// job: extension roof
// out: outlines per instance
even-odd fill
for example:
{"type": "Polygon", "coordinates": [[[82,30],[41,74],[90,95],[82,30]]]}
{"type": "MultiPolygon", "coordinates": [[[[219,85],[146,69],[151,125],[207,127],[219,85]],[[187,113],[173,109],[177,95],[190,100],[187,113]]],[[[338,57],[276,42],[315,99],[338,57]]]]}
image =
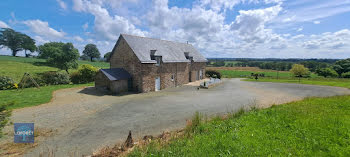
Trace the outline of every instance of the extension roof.
{"type": "Polygon", "coordinates": [[[112,81],[119,80],[123,80],[131,78],[131,76],[127,71],[122,68],[112,68],[110,69],[100,69],[105,76],[110,80],[112,81]]]}
{"type": "Polygon", "coordinates": [[[203,56],[190,44],[176,42],[157,39],[142,37],[124,34],[121,34],[120,37],[124,38],[130,47],[141,62],[142,63],[156,63],[156,61],[155,60],[151,60],[150,54],[151,50],[156,50],[155,55],[156,56],[160,56],[162,57],[162,61],[166,63],[173,62],[190,62],[190,60],[186,59],[184,52],[189,52],[189,56],[192,57],[194,62],[207,62],[207,59],[203,56]]]}

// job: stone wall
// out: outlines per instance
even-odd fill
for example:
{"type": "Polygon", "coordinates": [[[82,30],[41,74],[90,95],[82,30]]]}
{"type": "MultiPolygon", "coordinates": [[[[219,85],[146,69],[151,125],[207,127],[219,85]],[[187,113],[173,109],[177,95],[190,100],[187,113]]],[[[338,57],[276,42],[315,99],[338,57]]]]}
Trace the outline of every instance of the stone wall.
{"type": "Polygon", "coordinates": [[[128,80],[119,80],[115,81],[112,81],[110,85],[110,90],[115,94],[124,93],[122,92],[127,92],[128,90],[128,80]]]}
{"type": "Polygon", "coordinates": [[[141,87],[142,82],[141,67],[141,63],[138,59],[137,57],[127,43],[124,38],[120,37],[117,43],[117,47],[115,48],[110,60],[110,67],[113,68],[124,68],[132,76],[133,84],[132,82],[134,91],[138,92],[142,92],[142,85],[141,87]]]}
{"type": "Polygon", "coordinates": [[[103,74],[104,73],[100,71],[96,74],[95,81],[95,87],[98,88],[108,88],[110,83],[110,80],[103,74]]]}

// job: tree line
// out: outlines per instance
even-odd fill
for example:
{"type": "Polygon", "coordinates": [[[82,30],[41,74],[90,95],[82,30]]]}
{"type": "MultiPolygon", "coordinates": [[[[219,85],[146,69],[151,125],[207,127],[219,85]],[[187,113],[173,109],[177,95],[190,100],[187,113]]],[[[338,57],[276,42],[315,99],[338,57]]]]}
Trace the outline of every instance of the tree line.
{"type": "MultiPolygon", "coordinates": [[[[2,28],[0,31],[0,48],[7,48],[11,50],[13,56],[17,56],[18,52],[24,50],[26,58],[31,56],[46,59],[48,63],[52,64],[52,65],[68,72],[68,69],[75,68],[78,66],[77,61],[78,59],[94,61],[94,59],[100,59],[101,55],[96,45],[94,44],[88,44],[85,46],[81,56],[78,51],[71,42],[66,43],[60,42],[50,42],[36,47],[36,43],[34,39],[24,33],[18,32],[10,28],[2,28]],[[36,56],[31,55],[35,52],[39,54],[36,56]]],[[[104,60],[109,61],[110,56],[112,52],[109,52],[104,55],[104,60]]]]}

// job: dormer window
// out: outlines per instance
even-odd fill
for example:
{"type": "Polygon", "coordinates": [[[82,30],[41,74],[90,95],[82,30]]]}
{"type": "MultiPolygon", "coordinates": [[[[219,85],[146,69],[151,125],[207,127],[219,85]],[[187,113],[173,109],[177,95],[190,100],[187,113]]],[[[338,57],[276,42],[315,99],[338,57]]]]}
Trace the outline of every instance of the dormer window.
{"type": "Polygon", "coordinates": [[[190,58],[189,53],[190,52],[184,52],[184,54],[187,60],[188,59],[190,58]]]}
{"type": "Polygon", "coordinates": [[[150,56],[151,60],[157,60],[155,58],[155,54],[156,50],[151,50],[150,52],[150,56]]]}

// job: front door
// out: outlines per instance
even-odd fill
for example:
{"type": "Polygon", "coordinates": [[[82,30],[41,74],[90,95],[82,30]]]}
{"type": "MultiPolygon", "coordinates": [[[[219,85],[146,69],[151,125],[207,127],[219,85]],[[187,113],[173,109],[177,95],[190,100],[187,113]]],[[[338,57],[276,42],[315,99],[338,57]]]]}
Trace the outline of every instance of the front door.
{"type": "Polygon", "coordinates": [[[159,91],[160,89],[160,77],[156,77],[155,82],[155,91],[159,91]]]}
{"type": "Polygon", "coordinates": [[[200,80],[203,79],[203,70],[198,71],[201,72],[199,74],[199,78],[200,80]]]}

